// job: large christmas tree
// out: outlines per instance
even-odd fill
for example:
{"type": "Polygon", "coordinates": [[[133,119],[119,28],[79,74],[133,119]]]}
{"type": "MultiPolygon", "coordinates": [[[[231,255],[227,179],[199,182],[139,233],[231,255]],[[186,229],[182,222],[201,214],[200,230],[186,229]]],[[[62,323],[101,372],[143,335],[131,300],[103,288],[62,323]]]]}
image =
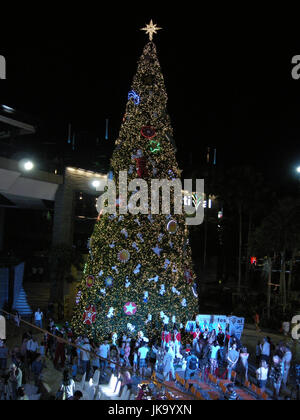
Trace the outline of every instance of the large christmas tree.
{"type": "MultiPolygon", "coordinates": [[[[117,206],[115,214],[104,213],[99,217],[89,244],[90,250],[89,256],[84,272],[84,277],[78,291],[72,322],[75,332],[97,340],[102,340],[116,331],[119,337],[123,334],[135,337],[140,330],[150,338],[161,333],[164,324],[171,330],[174,324],[181,328],[198,313],[198,302],[192,265],[186,222],[183,214],[174,214],[174,204],[170,209],[169,214],[151,214],[151,178],[173,180],[180,177],[180,171],[176,162],[172,128],[166,107],[167,97],[164,81],[152,36],[156,27],[148,25],[146,29],[150,35],[150,41],[145,47],[139,62],[129,95],[125,113],[111,161],[114,181],[117,186],[117,196],[124,207],[124,197],[119,197],[119,173],[126,170],[128,184],[135,179],[143,179],[149,186],[149,209],[146,214],[134,214],[130,211],[121,215],[117,206]]],[[[135,192],[130,193],[132,198],[135,192]]],[[[125,206],[130,202],[126,200],[125,206]]]]}

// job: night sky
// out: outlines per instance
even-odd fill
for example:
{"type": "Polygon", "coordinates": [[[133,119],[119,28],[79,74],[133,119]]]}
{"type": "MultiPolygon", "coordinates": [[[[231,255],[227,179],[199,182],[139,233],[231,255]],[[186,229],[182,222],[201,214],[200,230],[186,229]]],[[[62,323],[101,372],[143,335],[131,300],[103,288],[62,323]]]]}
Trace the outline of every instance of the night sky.
{"type": "Polygon", "coordinates": [[[0,54],[5,55],[7,62],[7,81],[0,81],[0,102],[27,113],[36,118],[41,126],[41,141],[51,140],[59,144],[66,141],[68,123],[72,122],[75,131],[88,133],[87,147],[94,148],[94,138],[98,137],[104,142],[105,118],[110,118],[110,141],[112,145],[118,134],[132,80],[135,73],[138,59],[148,38],[140,29],[152,19],[159,26],[163,28],[154,39],[165,80],[169,99],[168,106],[178,148],[177,158],[182,168],[189,170],[191,152],[193,166],[200,162],[202,150],[208,145],[218,147],[217,162],[223,166],[250,164],[263,171],[271,182],[295,182],[295,165],[300,164],[300,80],[292,80],[292,56],[300,54],[299,37],[291,21],[283,17],[262,16],[254,11],[253,15],[242,11],[236,16],[224,17],[219,9],[208,13],[201,13],[192,8],[183,12],[179,9],[163,14],[154,12],[149,5],[149,10],[139,14],[133,9],[124,14],[119,9],[117,17],[113,12],[90,10],[82,11],[82,17],[58,17],[58,11],[54,12],[54,17],[46,22],[46,11],[32,23],[24,19],[22,26],[14,24],[14,31],[2,31],[0,54]]]}

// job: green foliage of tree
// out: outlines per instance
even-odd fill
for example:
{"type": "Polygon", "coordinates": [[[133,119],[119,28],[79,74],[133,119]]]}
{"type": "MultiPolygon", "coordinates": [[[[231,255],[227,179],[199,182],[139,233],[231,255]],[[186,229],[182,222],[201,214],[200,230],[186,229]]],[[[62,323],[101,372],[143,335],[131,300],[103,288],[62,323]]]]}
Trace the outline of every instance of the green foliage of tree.
{"type": "MultiPolygon", "coordinates": [[[[293,261],[296,254],[300,248],[300,201],[292,197],[287,197],[278,201],[273,210],[265,217],[260,225],[255,231],[252,237],[251,244],[251,248],[259,255],[266,257],[265,268],[262,274],[268,279],[269,285],[271,282],[272,274],[271,270],[272,266],[272,258],[279,254],[281,263],[280,274],[280,293],[282,306],[284,313],[288,304],[288,299],[290,294],[293,266],[293,261]],[[286,283],[287,259],[289,255],[290,263],[288,284],[286,283]]],[[[268,311],[270,303],[270,296],[268,296],[268,311]]],[[[270,294],[270,288],[267,293],[270,294]]]]}
{"type": "MultiPolygon", "coordinates": [[[[74,308],[73,324],[76,334],[85,334],[94,339],[101,340],[115,332],[120,336],[123,332],[135,337],[140,330],[150,337],[160,334],[165,320],[171,329],[175,319],[178,326],[193,318],[198,311],[198,301],[192,289],[195,278],[192,272],[192,263],[186,224],[184,215],[172,214],[172,206],[169,214],[150,214],[150,206],[146,214],[120,214],[118,207],[115,215],[103,214],[96,224],[90,243],[90,253],[85,269],[84,277],[79,289],[81,296],[74,308]],[[125,304],[132,302],[137,310],[130,314],[124,310],[125,304]],[[96,313],[87,320],[88,310],[92,308],[96,313]],[[172,233],[169,224],[172,220],[175,229],[172,233]],[[191,273],[189,279],[188,269],[191,273]]],[[[150,42],[145,47],[139,62],[129,95],[125,113],[111,162],[115,184],[117,185],[117,196],[122,202],[118,183],[120,171],[127,171],[128,178],[127,187],[132,179],[140,178],[147,182],[151,198],[151,179],[167,179],[180,178],[181,172],[176,161],[172,127],[166,107],[167,103],[167,96],[163,78],[154,43],[150,42]]],[[[135,192],[130,192],[130,200],[134,199],[135,192]]]]}

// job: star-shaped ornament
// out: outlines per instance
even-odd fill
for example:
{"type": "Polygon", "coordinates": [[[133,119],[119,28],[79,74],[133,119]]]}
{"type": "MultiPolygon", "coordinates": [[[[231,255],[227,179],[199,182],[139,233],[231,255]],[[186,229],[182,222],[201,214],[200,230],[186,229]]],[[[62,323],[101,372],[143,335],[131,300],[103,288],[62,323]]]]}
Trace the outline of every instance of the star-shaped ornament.
{"type": "Polygon", "coordinates": [[[133,302],[129,302],[124,305],[124,311],[126,315],[134,315],[136,313],[137,309],[137,307],[135,303],[133,302]]]}
{"type": "Polygon", "coordinates": [[[96,315],[97,313],[94,305],[90,305],[86,310],[84,314],[84,316],[83,323],[89,325],[93,324],[94,323],[96,319],[96,315]]]}
{"type": "Polygon", "coordinates": [[[160,254],[163,249],[159,248],[158,244],[155,248],[152,248],[153,252],[160,257],[160,254]]]}
{"type": "Polygon", "coordinates": [[[158,25],[154,24],[153,23],[152,18],[150,22],[145,28],[140,29],[146,32],[149,36],[150,41],[154,40],[153,39],[153,35],[158,33],[157,32],[157,31],[163,29],[156,26],[158,25]]]}

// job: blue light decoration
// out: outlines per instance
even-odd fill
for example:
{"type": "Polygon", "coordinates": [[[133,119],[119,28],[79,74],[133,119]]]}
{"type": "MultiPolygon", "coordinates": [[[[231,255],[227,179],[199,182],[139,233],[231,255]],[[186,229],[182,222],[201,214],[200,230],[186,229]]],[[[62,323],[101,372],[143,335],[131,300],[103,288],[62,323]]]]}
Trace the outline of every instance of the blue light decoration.
{"type": "Polygon", "coordinates": [[[195,282],[192,287],[192,291],[195,298],[198,298],[197,285],[195,282]]]}
{"type": "Polygon", "coordinates": [[[140,101],[140,96],[133,90],[131,90],[128,95],[128,100],[133,99],[133,101],[135,105],[139,105],[140,101]]]}
{"type": "Polygon", "coordinates": [[[168,173],[169,177],[170,175],[171,180],[175,180],[176,178],[176,177],[173,171],[171,170],[169,170],[168,173]]]}
{"type": "Polygon", "coordinates": [[[71,139],[71,124],[69,124],[68,140],[68,144],[71,144],[72,140],[71,139]]]}
{"type": "Polygon", "coordinates": [[[105,140],[108,140],[109,138],[109,134],[108,136],[109,130],[109,119],[106,119],[106,125],[105,136],[105,140]]]}
{"type": "Polygon", "coordinates": [[[113,285],[113,280],[114,280],[112,276],[108,276],[105,280],[105,283],[107,287],[112,287],[113,285]]]}
{"type": "Polygon", "coordinates": [[[216,155],[217,151],[218,150],[214,149],[214,156],[213,165],[216,165],[216,155]]]}

